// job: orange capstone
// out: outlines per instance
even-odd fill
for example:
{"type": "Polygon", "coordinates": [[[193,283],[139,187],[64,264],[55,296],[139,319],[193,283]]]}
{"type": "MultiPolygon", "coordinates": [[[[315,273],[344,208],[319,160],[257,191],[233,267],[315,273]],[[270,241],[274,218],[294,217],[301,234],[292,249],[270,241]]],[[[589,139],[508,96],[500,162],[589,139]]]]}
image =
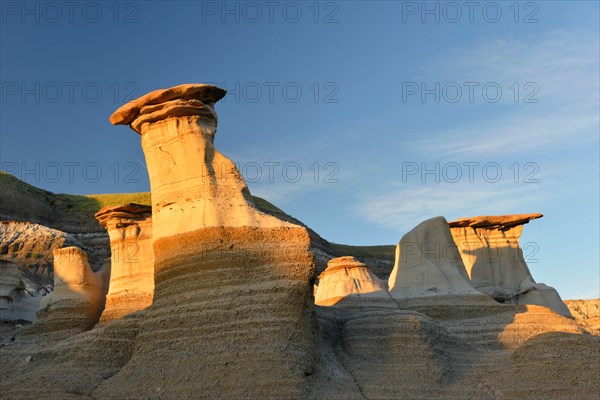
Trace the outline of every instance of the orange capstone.
{"type": "Polygon", "coordinates": [[[518,214],[499,216],[478,216],[465,218],[461,218],[455,221],[449,222],[450,228],[461,227],[486,228],[497,228],[501,230],[507,229],[511,227],[526,224],[531,220],[541,218],[543,215],[539,213],[533,214],[518,214]]]}
{"type": "Polygon", "coordinates": [[[143,107],[163,103],[173,99],[198,100],[206,104],[211,105],[222,99],[226,95],[226,90],[207,84],[182,84],[171,88],[155,90],[125,104],[116,110],[110,117],[110,121],[114,126],[119,124],[126,125],[131,124],[138,116],[143,107]]]}

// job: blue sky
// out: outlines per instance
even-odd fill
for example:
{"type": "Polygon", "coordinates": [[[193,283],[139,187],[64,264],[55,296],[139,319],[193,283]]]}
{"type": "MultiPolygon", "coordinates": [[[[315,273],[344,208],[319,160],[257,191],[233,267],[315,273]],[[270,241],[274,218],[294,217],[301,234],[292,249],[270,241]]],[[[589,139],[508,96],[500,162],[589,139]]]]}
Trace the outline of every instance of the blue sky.
{"type": "Polygon", "coordinates": [[[461,2],[167,2],[163,1],[50,3],[2,1],[1,5],[0,66],[1,81],[0,166],[30,183],[52,191],[78,194],[147,191],[149,186],[138,136],[128,128],[110,126],[108,117],[121,103],[150,91],[182,83],[211,82],[230,90],[227,98],[216,105],[220,121],[215,146],[239,164],[253,194],[267,198],[333,242],[353,244],[394,244],[411,228],[427,218],[443,214],[448,220],[464,216],[541,212],[545,217],[526,226],[522,242],[535,280],[555,286],[565,298],[599,297],[599,3],[594,1],[476,2],[471,10],[461,2]]]}

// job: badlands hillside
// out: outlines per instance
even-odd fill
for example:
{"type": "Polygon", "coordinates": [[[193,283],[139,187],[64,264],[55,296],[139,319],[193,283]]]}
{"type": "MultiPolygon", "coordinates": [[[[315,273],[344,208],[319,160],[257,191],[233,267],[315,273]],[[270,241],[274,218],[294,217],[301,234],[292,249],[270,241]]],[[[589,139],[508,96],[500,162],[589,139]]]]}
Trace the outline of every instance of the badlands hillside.
{"type": "Polygon", "coordinates": [[[564,302],[556,289],[535,280],[525,262],[519,242],[523,228],[543,215],[531,214],[466,217],[450,222],[435,213],[402,237],[396,246],[357,247],[333,244],[265,200],[253,197],[234,163],[214,148],[217,120],[215,105],[227,92],[211,85],[192,84],[154,91],[119,108],[109,119],[116,125],[128,125],[140,137],[151,184],[151,193],[80,196],[56,194],[35,188],[7,174],[1,174],[0,219],[2,251],[0,283],[0,391],[2,399],[566,399],[597,399],[600,392],[600,300],[564,302]]]}
{"type": "MultiPolygon", "coordinates": [[[[77,245],[87,251],[93,271],[101,268],[104,258],[111,256],[108,235],[94,215],[102,208],[132,203],[146,205],[151,205],[151,192],[87,195],[57,194],[38,188],[20,180],[12,175],[0,170],[0,185],[2,192],[0,199],[0,221],[2,232],[0,243],[3,259],[11,260],[31,271],[44,283],[52,283],[52,250],[67,243],[77,245]]],[[[394,245],[372,246],[355,246],[332,243],[324,239],[311,229],[307,227],[320,254],[319,264],[323,270],[328,259],[334,256],[349,254],[357,257],[368,264],[379,276],[386,279],[391,271],[394,259],[394,245]]],[[[251,196],[255,206],[263,212],[300,225],[305,225],[266,200],[256,196],[251,196]]]]}

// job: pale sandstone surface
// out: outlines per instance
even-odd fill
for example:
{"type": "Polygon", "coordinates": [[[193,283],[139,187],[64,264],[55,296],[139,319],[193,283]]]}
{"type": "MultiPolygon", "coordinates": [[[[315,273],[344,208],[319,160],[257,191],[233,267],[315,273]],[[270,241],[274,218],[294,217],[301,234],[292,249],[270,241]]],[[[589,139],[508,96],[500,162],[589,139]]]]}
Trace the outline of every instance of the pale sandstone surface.
{"type": "MultiPolygon", "coordinates": [[[[372,310],[362,317],[356,308],[352,313],[322,315],[320,311],[315,334],[316,352],[313,372],[308,375],[310,393],[295,397],[279,391],[277,398],[346,399],[379,399],[383,398],[438,399],[456,398],[475,399],[595,399],[600,386],[594,366],[599,362],[600,341],[593,336],[578,334],[575,322],[539,306],[517,306],[497,304],[493,306],[437,309],[437,314],[426,315],[415,311],[387,311],[374,316],[372,310]]],[[[201,350],[208,350],[209,360],[224,360],[231,366],[227,346],[214,348],[213,325],[203,332],[201,327],[184,324],[181,331],[162,320],[173,333],[166,333],[160,359],[150,358],[148,366],[138,358],[138,346],[148,341],[148,335],[142,335],[139,322],[145,321],[146,310],[134,317],[125,317],[53,345],[20,347],[19,339],[9,347],[0,348],[2,358],[0,388],[7,399],[71,398],[75,394],[85,399],[162,398],[170,399],[207,397],[225,399],[221,387],[204,397],[205,381],[216,378],[206,369],[200,368],[192,361],[204,362],[201,350]],[[142,386],[141,395],[136,395],[120,374],[125,369],[135,387],[142,386]],[[44,380],[43,394],[36,385],[27,384],[35,380],[44,380]],[[209,337],[206,349],[198,338],[209,337]],[[187,341],[192,332],[198,333],[195,340],[187,341]],[[168,369],[174,369],[174,379],[168,369]],[[183,358],[183,365],[175,362],[183,358]],[[169,376],[177,383],[170,383],[169,376]]],[[[217,372],[227,377],[239,373],[222,366],[217,372]]],[[[334,307],[317,307],[322,310],[341,310],[334,307]]],[[[265,382],[258,374],[255,382],[265,382]]],[[[253,352],[255,343],[247,348],[253,352]]],[[[238,398],[257,398],[242,395],[238,398]]]]}
{"type": "Polygon", "coordinates": [[[24,277],[22,272],[16,264],[0,259],[0,320],[19,321],[19,320],[32,322],[35,321],[36,313],[45,290],[24,277]]]}
{"type": "Polygon", "coordinates": [[[523,214],[519,215],[495,216],[484,216],[469,218],[465,218],[449,223],[452,235],[461,255],[472,285],[476,289],[493,297],[498,301],[516,304],[536,304],[546,306],[562,315],[570,317],[570,313],[555,289],[544,284],[535,282],[525,261],[522,248],[519,243],[522,234],[523,224],[527,223],[532,219],[540,218],[542,214],[523,214]]]}
{"type": "Polygon", "coordinates": [[[566,363],[584,365],[598,361],[598,353],[591,350],[600,343],[583,337],[584,332],[575,322],[541,306],[519,306],[500,304],[472,289],[444,218],[434,218],[421,224],[402,239],[399,246],[407,253],[405,260],[398,254],[396,268],[390,278],[390,284],[397,307],[374,306],[354,307],[340,307],[346,300],[316,308],[318,320],[317,331],[317,354],[325,365],[316,365],[317,377],[331,382],[333,376],[344,382],[343,387],[322,391],[319,398],[353,398],[344,391],[357,387],[359,398],[374,399],[388,398],[435,399],[449,398],[536,399],[535,393],[542,393],[545,398],[567,399],[573,396],[591,399],[599,385],[590,370],[584,372],[583,385],[566,387],[561,383],[540,386],[531,380],[553,376],[561,370],[563,383],[578,377],[564,372],[566,363]],[[526,362],[530,350],[520,350],[531,341],[536,341],[553,334],[554,345],[545,349],[546,354],[561,354],[567,359],[558,363],[550,362],[533,354],[531,364],[526,362]],[[400,286],[404,292],[401,297],[394,297],[393,287],[400,286]],[[565,356],[562,345],[571,347],[572,352],[565,356]],[[333,372],[331,366],[340,366],[341,371],[333,372]],[[400,268],[414,265],[414,270],[400,268]],[[516,361],[513,354],[521,354],[516,361]],[[518,372],[519,379],[511,379],[518,372]]]}
{"type": "Polygon", "coordinates": [[[373,274],[367,266],[350,256],[345,256],[329,260],[327,269],[319,275],[319,281],[318,286],[315,291],[315,305],[332,305],[344,300],[363,301],[361,300],[379,298],[386,299],[390,299],[385,283],[373,274]]]}
{"type": "Polygon", "coordinates": [[[106,322],[146,308],[152,304],[154,289],[154,255],[152,247],[152,211],[150,206],[135,204],[124,204],[126,205],[105,207],[96,213],[96,218],[107,231],[110,238],[111,257],[108,259],[111,264],[110,282],[104,309],[101,316],[101,321],[106,322]]]}
{"type": "Polygon", "coordinates": [[[454,243],[446,220],[442,217],[436,217],[425,221],[403,236],[396,248],[396,261],[388,282],[389,291],[393,298],[399,301],[415,300],[420,301],[424,298],[432,298],[425,301],[435,301],[435,297],[444,298],[444,301],[452,301],[451,296],[457,301],[488,301],[487,297],[472,287],[459,254],[454,243]]]}
{"type": "Polygon", "coordinates": [[[576,322],[577,322],[592,334],[600,335],[600,297],[599,299],[583,300],[565,300],[566,305],[569,309],[576,322]]]}
{"type": "Polygon", "coordinates": [[[43,324],[45,332],[66,331],[70,334],[89,330],[97,323],[103,309],[110,275],[110,264],[97,272],[93,272],[88,262],[87,255],[83,250],[77,247],[67,247],[54,250],[54,290],[43,298],[39,314],[40,319],[39,324],[43,324]]]}

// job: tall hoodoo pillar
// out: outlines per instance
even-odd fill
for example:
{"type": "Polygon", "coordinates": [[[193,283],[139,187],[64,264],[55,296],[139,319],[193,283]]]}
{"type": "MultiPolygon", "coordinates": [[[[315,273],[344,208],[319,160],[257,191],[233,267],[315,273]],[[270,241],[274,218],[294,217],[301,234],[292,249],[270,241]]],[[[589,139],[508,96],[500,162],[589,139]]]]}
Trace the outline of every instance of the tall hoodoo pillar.
{"type": "Polygon", "coordinates": [[[94,273],[89,265],[87,253],[78,247],[72,246],[54,250],[54,290],[43,298],[40,305],[42,309],[37,313],[44,324],[44,334],[65,331],[71,334],[91,329],[98,321],[104,307],[110,271],[110,266],[106,266],[94,273]]]}
{"type": "Polygon", "coordinates": [[[311,294],[310,280],[314,272],[314,261],[309,251],[310,239],[305,228],[263,213],[255,207],[246,184],[233,162],[214,149],[217,120],[214,104],[225,95],[225,90],[209,85],[193,84],[152,92],[120,108],[111,118],[113,124],[129,124],[140,135],[151,183],[155,291],[153,303],[145,312],[136,352],[125,368],[110,379],[122,382],[129,392],[118,394],[122,397],[155,396],[154,387],[179,398],[194,398],[199,393],[210,393],[213,398],[304,398],[310,389],[308,380],[313,368],[311,294]],[[154,382],[150,386],[136,379],[140,369],[148,371],[147,381],[154,382]],[[162,357],[164,351],[178,353],[178,357],[162,357]]]}
{"type": "Polygon", "coordinates": [[[104,322],[120,318],[131,313],[142,310],[151,305],[154,291],[154,258],[152,246],[152,211],[150,206],[137,204],[126,204],[118,206],[108,206],[103,208],[96,213],[96,218],[109,234],[111,253],[110,261],[111,265],[110,283],[106,299],[106,304],[100,320],[104,322]]]}
{"type": "Polygon", "coordinates": [[[213,105],[225,96],[226,91],[215,86],[200,84],[188,84],[149,93],[123,106],[112,115],[110,120],[114,124],[130,124],[132,129],[141,135],[141,141],[147,163],[152,195],[154,238],[157,239],[209,227],[234,226],[249,226],[270,227],[291,225],[255,210],[246,184],[233,162],[214,149],[214,138],[217,128],[217,116],[213,105]]]}
{"type": "Polygon", "coordinates": [[[476,289],[493,297],[498,301],[511,304],[533,304],[545,306],[564,316],[571,317],[571,313],[555,289],[544,284],[535,281],[525,261],[523,250],[519,244],[523,226],[532,220],[541,218],[543,214],[517,214],[498,216],[480,216],[460,219],[449,223],[450,228],[453,238],[457,245],[471,282],[476,289]]]}

